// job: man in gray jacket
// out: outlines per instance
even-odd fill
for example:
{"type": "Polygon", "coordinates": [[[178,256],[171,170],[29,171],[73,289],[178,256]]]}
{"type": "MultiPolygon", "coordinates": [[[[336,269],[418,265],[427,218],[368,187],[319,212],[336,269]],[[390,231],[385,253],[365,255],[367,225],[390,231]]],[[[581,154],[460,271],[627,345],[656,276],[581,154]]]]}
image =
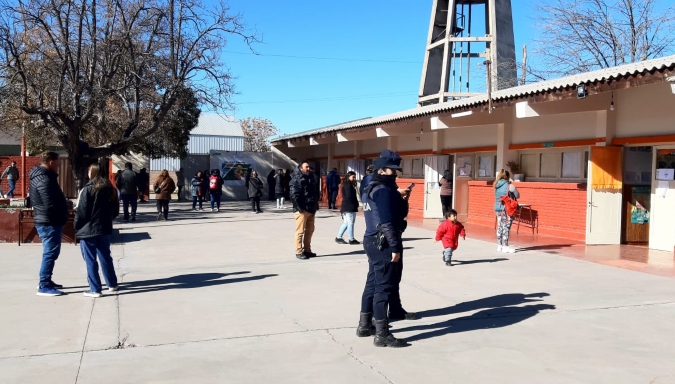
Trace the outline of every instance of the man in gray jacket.
{"type": "Polygon", "coordinates": [[[128,162],[125,165],[125,169],[119,176],[117,183],[117,188],[119,189],[120,197],[123,203],[124,222],[128,222],[130,217],[129,206],[131,206],[131,220],[133,223],[136,219],[137,206],[138,190],[138,183],[136,174],[132,169],[132,164],[128,162]]]}
{"type": "Polygon", "coordinates": [[[11,163],[2,174],[0,177],[0,180],[4,179],[6,175],[9,185],[9,189],[6,195],[3,196],[0,191],[0,197],[10,198],[14,198],[14,193],[16,183],[19,178],[19,172],[16,166],[16,162],[12,161],[11,163]]]}

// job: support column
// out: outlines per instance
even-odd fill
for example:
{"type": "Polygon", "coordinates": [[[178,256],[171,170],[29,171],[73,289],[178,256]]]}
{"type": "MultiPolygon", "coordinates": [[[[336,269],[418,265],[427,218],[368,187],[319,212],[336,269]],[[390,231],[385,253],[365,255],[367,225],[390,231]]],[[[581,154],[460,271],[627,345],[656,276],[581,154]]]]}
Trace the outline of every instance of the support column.
{"type": "Polygon", "coordinates": [[[512,160],[514,161],[518,161],[516,151],[510,151],[509,148],[511,143],[513,122],[508,121],[497,125],[497,151],[496,172],[502,169],[509,170],[507,163],[512,160]]]}
{"type": "Polygon", "coordinates": [[[615,135],[616,117],[616,113],[613,111],[602,110],[600,111],[596,111],[596,139],[598,139],[596,146],[611,146],[611,143],[615,135]]]}
{"type": "Polygon", "coordinates": [[[391,150],[396,152],[398,149],[398,137],[396,136],[391,136],[387,137],[387,149],[391,150]]]}
{"type": "Polygon", "coordinates": [[[357,141],[352,142],[354,143],[353,149],[354,147],[354,159],[360,159],[362,154],[362,141],[357,140],[357,141]]]}
{"type": "Polygon", "coordinates": [[[443,148],[444,135],[444,131],[433,131],[432,133],[433,137],[432,142],[432,150],[434,154],[440,154],[440,153],[443,148]]]}

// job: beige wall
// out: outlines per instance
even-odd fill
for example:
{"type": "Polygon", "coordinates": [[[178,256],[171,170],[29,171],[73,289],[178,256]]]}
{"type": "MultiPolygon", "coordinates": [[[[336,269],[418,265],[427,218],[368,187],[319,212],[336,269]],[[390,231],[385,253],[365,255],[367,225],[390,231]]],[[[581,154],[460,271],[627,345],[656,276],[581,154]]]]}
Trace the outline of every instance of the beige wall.
{"type": "Polygon", "coordinates": [[[675,134],[675,96],[672,92],[669,84],[655,84],[647,86],[632,88],[615,93],[616,115],[616,137],[648,136],[657,135],[670,135],[675,134]]]}
{"type": "MultiPolygon", "coordinates": [[[[668,181],[668,189],[665,197],[657,197],[656,190],[659,182],[655,180],[656,175],[653,173],[650,221],[649,248],[671,252],[675,252],[675,227],[673,215],[675,211],[675,181],[668,181]]],[[[655,147],[653,158],[653,167],[656,163],[656,150],[659,147],[655,147]]],[[[661,147],[667,149],[674,148],[675,144],[661,147]]]]}
{"type": "Polygon", "coordinates": [[[376,154],[380,152],[387,147],[387,138],[386,137],[382,138],[378,138],[370,140],[366,140],[362,141],[362,153],[370,155],[371,154],[376,154]]]}
{"type": "Polygon", "coordinates": [[[453,149],[482,147],[489,146],[495,146],[497,143],[497,128],[494,124],[487,126],[480,126],[460,128],[452,128],[443,130],[443,148],[453,149]]]}
{"type": "Polygon", "coordinates": [[[530,118],[518,119],[515,121],[512,132],[511,144],[521,144],[552,141],[563,141],[595,138],[596,116],[596,112],[582,112],[554,115],[548,115],[530,118]]]}

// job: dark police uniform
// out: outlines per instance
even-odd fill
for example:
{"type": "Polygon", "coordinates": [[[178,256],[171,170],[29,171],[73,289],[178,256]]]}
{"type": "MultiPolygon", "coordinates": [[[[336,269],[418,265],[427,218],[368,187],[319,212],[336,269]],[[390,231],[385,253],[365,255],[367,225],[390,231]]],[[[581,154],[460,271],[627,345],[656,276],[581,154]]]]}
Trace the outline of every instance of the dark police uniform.
{"type": "MultiPolygon", "coordinates": [[[[364,202],[364,212],[366,223],[366,228],[363,245],[368,257],[369,267],[367,278],[362,297],[361,312],[361,318],[357,332],[358,337],[369,336],[373,333],[369,322],[374,316],[376,329],[375,346],[383,346],[400,347],[405,345],[404,341],[396,339],[389,333],[387,315],[387,309],[402,311],[398,289],[402,271],[402,258],[397,262],[392,262],[393,253],[402,253],[403,248],[401,235],[405,229],[405,218],[408,213],[408,203],[402,197],[395,182],[395,176],[374,175],[372,180],[365,189],[362,198],[364,202]]],[[[385,150],[379,158],[374,161],[374,169],[388,168],[400,170],[400,164],[401,158],[394,152],[385,150]]]]}

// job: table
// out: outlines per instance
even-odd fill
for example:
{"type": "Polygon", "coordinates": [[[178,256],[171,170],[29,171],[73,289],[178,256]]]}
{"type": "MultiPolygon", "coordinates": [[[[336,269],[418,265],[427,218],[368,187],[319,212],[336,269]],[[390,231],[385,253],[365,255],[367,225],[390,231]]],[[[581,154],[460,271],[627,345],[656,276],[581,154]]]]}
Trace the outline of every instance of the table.
{"type": "MultiPolygon", "coordinates": [[[[536,225],[535,219],[533,213],[532,214],[531,204],[523,204],[519,203],[518,205],[518,209],[515,215],[514,216],[514,220],[518,219],[517,231],[517,235],[519,232],[519,228],[522,221],[522,212],[523,208],[526,208],[529,213],[529,224],[532,229],[532,233],[534,234],[534,232],[536,225]]],[[[538,233],[538,229],[537,227],[537,231],[538,233]]]]}

